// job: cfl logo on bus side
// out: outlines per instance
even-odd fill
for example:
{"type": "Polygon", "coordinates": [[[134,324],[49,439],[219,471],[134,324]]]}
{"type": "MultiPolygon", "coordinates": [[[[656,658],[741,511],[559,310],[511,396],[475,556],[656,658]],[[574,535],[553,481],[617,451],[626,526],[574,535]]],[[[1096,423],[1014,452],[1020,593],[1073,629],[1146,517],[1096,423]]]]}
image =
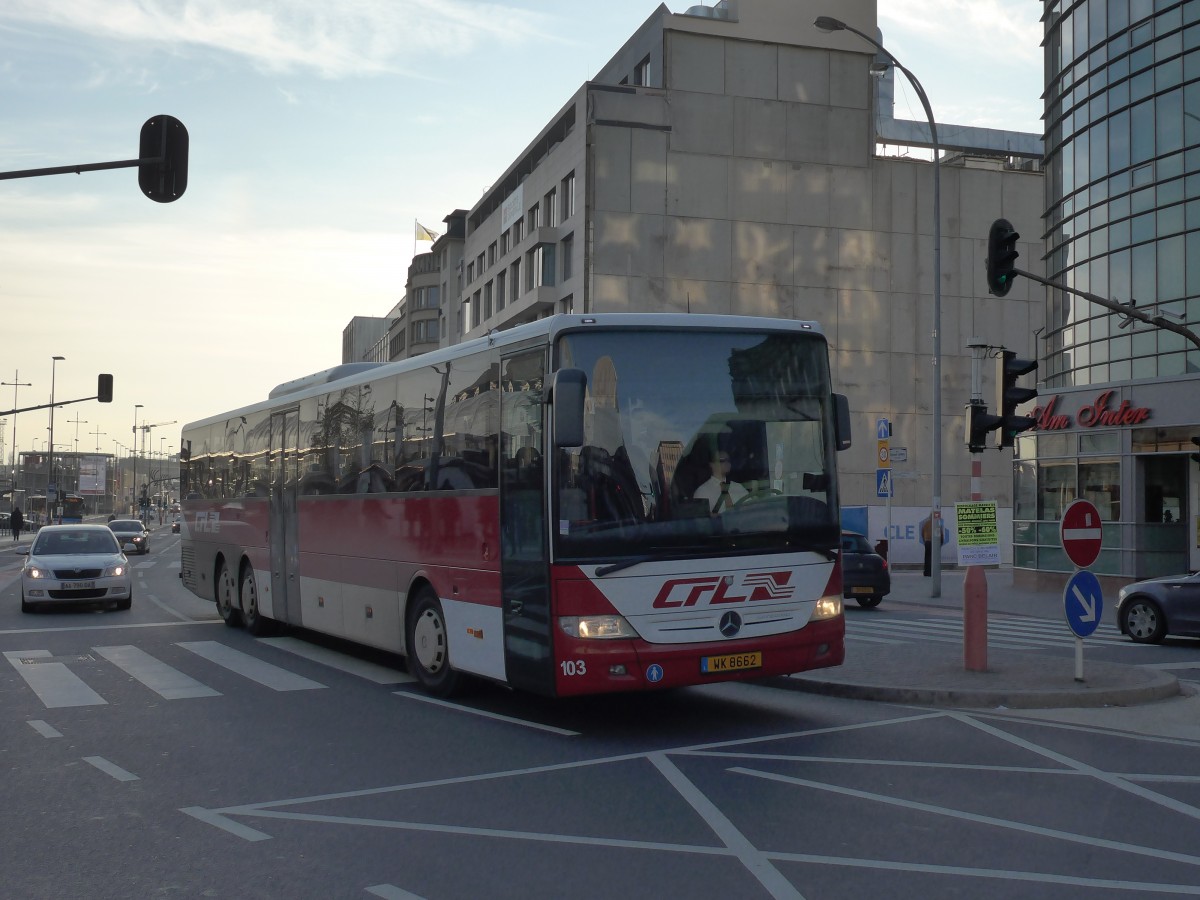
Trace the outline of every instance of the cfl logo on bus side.
{"type": "Polygon", "coordinates": [[[673,579],[664,582],[652,604],[654,608],[674,608],[771,600],[779,601],[791,598],[796,590],[790,583],[793,572],[788,571],[747,574],[735,588],[735,579],[731,576],[713,576],[673,579]]]}

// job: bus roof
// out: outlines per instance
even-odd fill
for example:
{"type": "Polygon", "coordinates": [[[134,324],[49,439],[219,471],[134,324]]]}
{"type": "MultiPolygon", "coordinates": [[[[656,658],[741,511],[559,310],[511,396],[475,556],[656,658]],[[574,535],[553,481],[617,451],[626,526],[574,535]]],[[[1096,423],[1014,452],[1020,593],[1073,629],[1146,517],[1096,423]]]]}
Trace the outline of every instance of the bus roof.
{"type": "Polygon", "coordinates": [[[291,402],[326,393],[336,384],[342,389],[461,357],[489,347],[504,347],[540,338],[551,344],[563,333],[597,328],[640,331],[664,329],[754,331],[777,331],[809,333],[824,338],[824,331],[816,321],[750,316],[674,313],[603,313],[591,315],[558,314],[500,331],[492,331],[481,337],[416,356],[388,363],[349,363],[336,366],[280,384],[270,391],[267,399],[185,424],[183,430],[215,424],[231,417],[276,407],[286,398],[291,402]]]}

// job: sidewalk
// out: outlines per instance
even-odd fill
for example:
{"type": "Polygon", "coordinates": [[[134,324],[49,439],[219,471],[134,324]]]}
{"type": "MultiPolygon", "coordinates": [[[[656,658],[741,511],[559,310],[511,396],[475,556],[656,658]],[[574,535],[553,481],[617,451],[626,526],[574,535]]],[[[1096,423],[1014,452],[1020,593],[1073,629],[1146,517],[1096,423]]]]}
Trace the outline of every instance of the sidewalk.
{"type": "MultiPolygon", "coordinates": [[[[924,644],[849,646],[843,666],[790,676],[799,690],[841,697],[890,702],[980,708],[1040,709],[1071,707],[1086,708],[1148,704],[1184,693],[1177,678],[1166,672],[1146,667],[1085,660],[1082,683],[1074,680],[1075,669],[1073,656],[1049,656],[1031,652],[988,649],[986,672],[969,671],[964,667],[962,646],[931,642],[924,644]]],[[[1012,616],[1045,619],[1047,629],[1067,629],[1061,594],[1021,590],[1013,587],[1011,569],[988,569],[988,617],[1012,616]]],[[[893,572],[893,590],[878,610],[900,606],[955,612],[962,610],[964,570],[943,571],[941,598],[930,598],[930,580],[917,572],[893,572]]],[[[1115,624],[1115,596],[1104,598],[1103,622],[1115,624]]],[[[870,616],[878,611],[849,608],[846,615],[852,627],[855,615],[870,616]]]]}

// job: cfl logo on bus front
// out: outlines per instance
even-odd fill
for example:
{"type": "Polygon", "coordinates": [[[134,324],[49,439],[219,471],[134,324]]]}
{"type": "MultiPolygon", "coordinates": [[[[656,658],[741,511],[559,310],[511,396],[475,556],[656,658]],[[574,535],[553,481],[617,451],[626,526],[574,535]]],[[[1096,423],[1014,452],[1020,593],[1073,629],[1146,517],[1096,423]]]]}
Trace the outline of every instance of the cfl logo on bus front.
{"type": "Polygon", "coordinates": [[[790,584],[793,572],[788,571],[747,574],[737,585],[733,576],[713,576],[672,579],[665,582],[660,589],[653,603],[654,608],[674,608],[771,600],[778,601],[790,599],[795,594],[795,587],[790,584]]]}

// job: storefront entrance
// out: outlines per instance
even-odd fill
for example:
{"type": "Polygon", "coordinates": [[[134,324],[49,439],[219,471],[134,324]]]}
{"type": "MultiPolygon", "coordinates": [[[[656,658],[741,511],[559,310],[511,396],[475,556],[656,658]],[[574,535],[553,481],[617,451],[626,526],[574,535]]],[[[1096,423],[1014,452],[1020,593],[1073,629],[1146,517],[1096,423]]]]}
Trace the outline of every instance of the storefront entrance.
{"type": "Polygon", "coordinates": [[[1136,476],[1137,494],[1141,499],[1136,511],[1135,564],[1136,575],[1139,579],[1181,573],[1195,567],[1194,528],[1189,474],[1190,459],[1181,455],[1136,456],[1136,476]]]}

